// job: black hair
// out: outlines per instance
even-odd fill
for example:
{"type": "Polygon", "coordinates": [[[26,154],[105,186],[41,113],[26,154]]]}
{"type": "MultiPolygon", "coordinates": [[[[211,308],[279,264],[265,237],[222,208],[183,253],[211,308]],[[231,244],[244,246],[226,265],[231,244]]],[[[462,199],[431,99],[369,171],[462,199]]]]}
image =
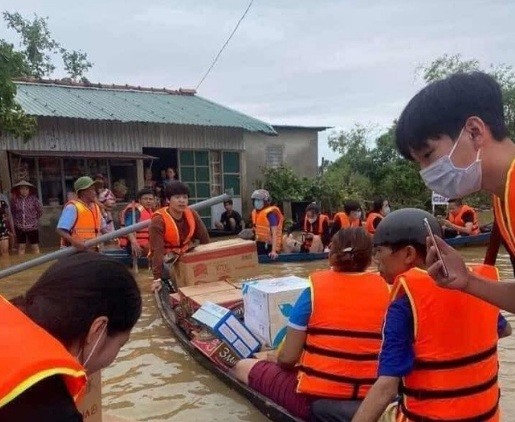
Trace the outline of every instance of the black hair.
{"type": "Polygon", "coordinates": [[[147,195],[155,195],[154,190],[153,190],[150,188],[144,188],[140,190],[139,190],[137,194],[137,197],[138,201],[140,200],[142,196],[147,195]]]}
{"type": "Polygon", "coordinates": [[[329,261],[334,270],[338,272],[362,272],[370,265],[372,256],[372,242],[371,238],[365,230],[361,227],[340,229],[332,238],[329,261]]]}
{"type": "Polygon", "coordinates": [[[68,257],[62,258],[45,271],[25,295],[14,298],[11,302],[20,309],[32,320],[61,342],[67,348],[76,341],[84,341],[94,320],[102,315],[108,317],[107,334],[112,335],[131,330],[140,317],[142,306],[141,293],[133,276],[126,266],[100,254],[92,252],[81,252],[68,257]]]}
{"type": "Polygon", "coordinates": [[[433,82],[416,94],[409,102],[401,114],[396,127],[395,139],[398,151],[407,159],[413,160],[410,149],[417,151],[426,146],[428,139],[436,139],[445,134],[455,141],[469,117],[476,116],[482,119],[489,128],[494,139],[501,141],[508,133],[504,118],[504,112],[500,85],[490,76],[481,72],[473,72],[471,73],[456,73],[445,79],[433,82]]]}
{"type": "Polygon", "coordinates": [[[164,197],[169,200],[172,196],[177,195],[185,195],[190,196],[190,191],[189,187],[185,183],[175,180],[173,180],[173,181],[166,185],[164,189],[164,197]]]}
{"type": "Polygon", "coordinates": [[[376,197],[373,201],[371,212],[374,212],[379,213],[381,210],[386,199],[382,197],[376,197]]]}
{"type": "Polygon", "coordinates": [[[320,206],[314,202],[311,202],[306,208],[306,213],[311,211],[315,213],[315,214],[319,214],[321,213],[320,206]]]}
{"type": "Polygon", "coordinates": [[[223,203],[224,206],[228,204],[231,205],[233,205],[233,200],[231,199],[227,199],[229,200],[225,200],[223,203]]]}
{"type": "Polygon", "coordinates": [[[361,211],[361,205],[358,201],[354,200],[346,200],[344,203],[344,210],[346,214],[349,214],[353,211],[361,211]]]}

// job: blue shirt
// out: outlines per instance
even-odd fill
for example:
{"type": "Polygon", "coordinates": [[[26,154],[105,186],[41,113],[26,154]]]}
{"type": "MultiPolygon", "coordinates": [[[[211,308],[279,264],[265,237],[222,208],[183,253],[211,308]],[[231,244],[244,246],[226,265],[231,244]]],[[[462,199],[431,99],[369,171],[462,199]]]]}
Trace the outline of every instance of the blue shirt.
{"type": "MultiPolygon", "coordinates": [[[[391,303],[387,311],[383,332],[383,340],[382,347],[379,357],[378,376],[388,376],[401,377],[410,373],[413,368],[415,357],[413,345],[414,341],[414,328],[413,315],[408,296],[402,296],[391,303]]],[[[498,334],[502,334],[507,324],[506,319],[499,313],[497,326],[498,334]]]]}
{"type": "MultiPolygon", "coordinates": [[[[383,332],[383,342],[381,352],[379,358],[379,366],[378,375],[400,377],[407,375],[412,371],[415,358],[413,345],[414,341],[413,333],[414,329],[413,315],[409,300],[407,296],[402,296],[391,303],[387,312],[383,332]]],[[[294,306],[290,315],[288,326],[296,330],[305,331],[307,327],[312,311],[311,292],[311,288],[306,288],[301,294],[294,306]]],[[[507,323],[506,319],[499,313],[497,328],[499,335],[505,330],[507,323]]]]}
{"type": "Polygon", "coordinates": [[[132,209],[126,212],[125,215],[125,220],[124,222],[125,226],[129,226],[137,223],[138,221],[139,223],[140,215],[140,211],[136,208],[134,211],[135,221],[133,221],[133,216],[132,209]]]}
{"type": "Polygon", "coordinates": [[[268,212],[267,218],[270,225],[270,227],[274,227],[278,226],[279,222],[279,219],[278,214],[277,216],[275,212],[270,212],[269,214],[268,212]]]}

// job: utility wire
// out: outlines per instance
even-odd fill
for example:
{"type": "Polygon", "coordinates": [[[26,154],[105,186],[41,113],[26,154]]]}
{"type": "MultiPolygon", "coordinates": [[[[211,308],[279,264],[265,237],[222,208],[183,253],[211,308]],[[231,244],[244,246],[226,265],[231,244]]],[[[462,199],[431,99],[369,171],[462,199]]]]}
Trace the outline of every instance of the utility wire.
{"type": "Polygon", "coordinates": [[[239,26],[247,14],[251,7],[254,1],[255,0],[251,0],[248,6],[236,25],[232,32],[215,57],[212,63],[198,84],[195,89],[197,90],[207,77],[217,62],[220,56],[230,41],[237,30],[239,26]]]}

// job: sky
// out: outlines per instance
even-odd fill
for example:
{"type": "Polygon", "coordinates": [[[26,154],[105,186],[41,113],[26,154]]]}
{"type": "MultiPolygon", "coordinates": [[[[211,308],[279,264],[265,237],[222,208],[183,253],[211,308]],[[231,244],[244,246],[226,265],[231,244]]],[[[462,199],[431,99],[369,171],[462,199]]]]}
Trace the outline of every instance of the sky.
{"type": "MultiPolygon", "coordinates": [[[[515,65],[515,0],[378,0],[374,1],[322,0],[254,0],[253,5],[216,65],[198,91],[199,95],[273,124],[328,126],[348,131],[356,122],[381,128],[389,126],[410,99],[424,85],[416,70],[444,54],[461,54],[464,59],[477,58],[485,68],[492,64],[515,65]]],[[[67,48],[84,50],[95,65],[86,75],[92,82],[175,88],[195,88],[248,5],[249,0],[96,0],[70,1],[2,0],[0,10],[17,11],[27,17],[36,14],[49,17],[49,27],[54,38],[67,48]]],[[[335,159],[335,154],[326,146],[330,130],[319,134],[319,158],[335,159]]],[[[0,37],[16,44],[20,40],[1,22],[0,37]]],[[[54,77],[65,76],[59,68],[54,77]]]]}

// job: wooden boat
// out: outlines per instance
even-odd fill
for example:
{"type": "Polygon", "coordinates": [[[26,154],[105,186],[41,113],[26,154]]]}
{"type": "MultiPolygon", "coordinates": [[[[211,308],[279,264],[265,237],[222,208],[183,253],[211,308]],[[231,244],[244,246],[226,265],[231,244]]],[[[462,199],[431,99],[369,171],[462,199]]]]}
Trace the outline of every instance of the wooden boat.
{"type": "Polygon", "coordinates": [[[227,237],[232,236],[236,236],[241,231],[230,231],[215,229],[208,229],[208,233],[211,239],[212,238],[227,237]]]}
{"type": "Polygon", "coordinates": [[[445,239],[446,243],[455,248],[465,247],[470,246],[483,246],[487,245],[490,239],[491,232],[481,233],[477,235],[469,236],[460,236],[453,238],[449,238],[445,239]]]}
{"type": "Polygon", "coordinates": [[[155,299],[159,310],[164,320],[177,340],[185,351],[191,356],[202,366],[230,387],[246,398],[262,413],[271,420],[278,422],[301,422],[301,420],[293,416],[280,406],[272,402],[268,398],[253,390],[246,385],[241,383],[226,372],[222,368],[217,366],[192,345],[186,333],[177,325],[177,318],[171,306],[169,299],[169,289],[167,285],[164,285],[160,292],[155,292],[155,299]]]}
{"type": "Polygon", "coordinates": [[[320,253],[284,253],[278,255],[277,259],[273,260],[267,255],[258,255],[258,259],[259,263],[263,264],[274,263],[285,263],[306,262],[327,259],[329,254],[328,252],[324,252],[320,253]]]}
{"type": "MultiPolygon", "coordinates": [[[[328,255],[327,251],[322,253],[289,253],[279,254],[277,259],[273,260],[267,255],[258,255],[258,262],[262,264],[277,263],[284,263],[307,262],[317,260],[328,259],[328,255]]],[[[133,258],[123,249],[108,249],[101,252],[111,258],[121,262],[128,266],[133,266],[133,258]]],[[[138,260],[138,266],[145,269],[149,265],[147,257],[140,257],[138,260]]]]}

